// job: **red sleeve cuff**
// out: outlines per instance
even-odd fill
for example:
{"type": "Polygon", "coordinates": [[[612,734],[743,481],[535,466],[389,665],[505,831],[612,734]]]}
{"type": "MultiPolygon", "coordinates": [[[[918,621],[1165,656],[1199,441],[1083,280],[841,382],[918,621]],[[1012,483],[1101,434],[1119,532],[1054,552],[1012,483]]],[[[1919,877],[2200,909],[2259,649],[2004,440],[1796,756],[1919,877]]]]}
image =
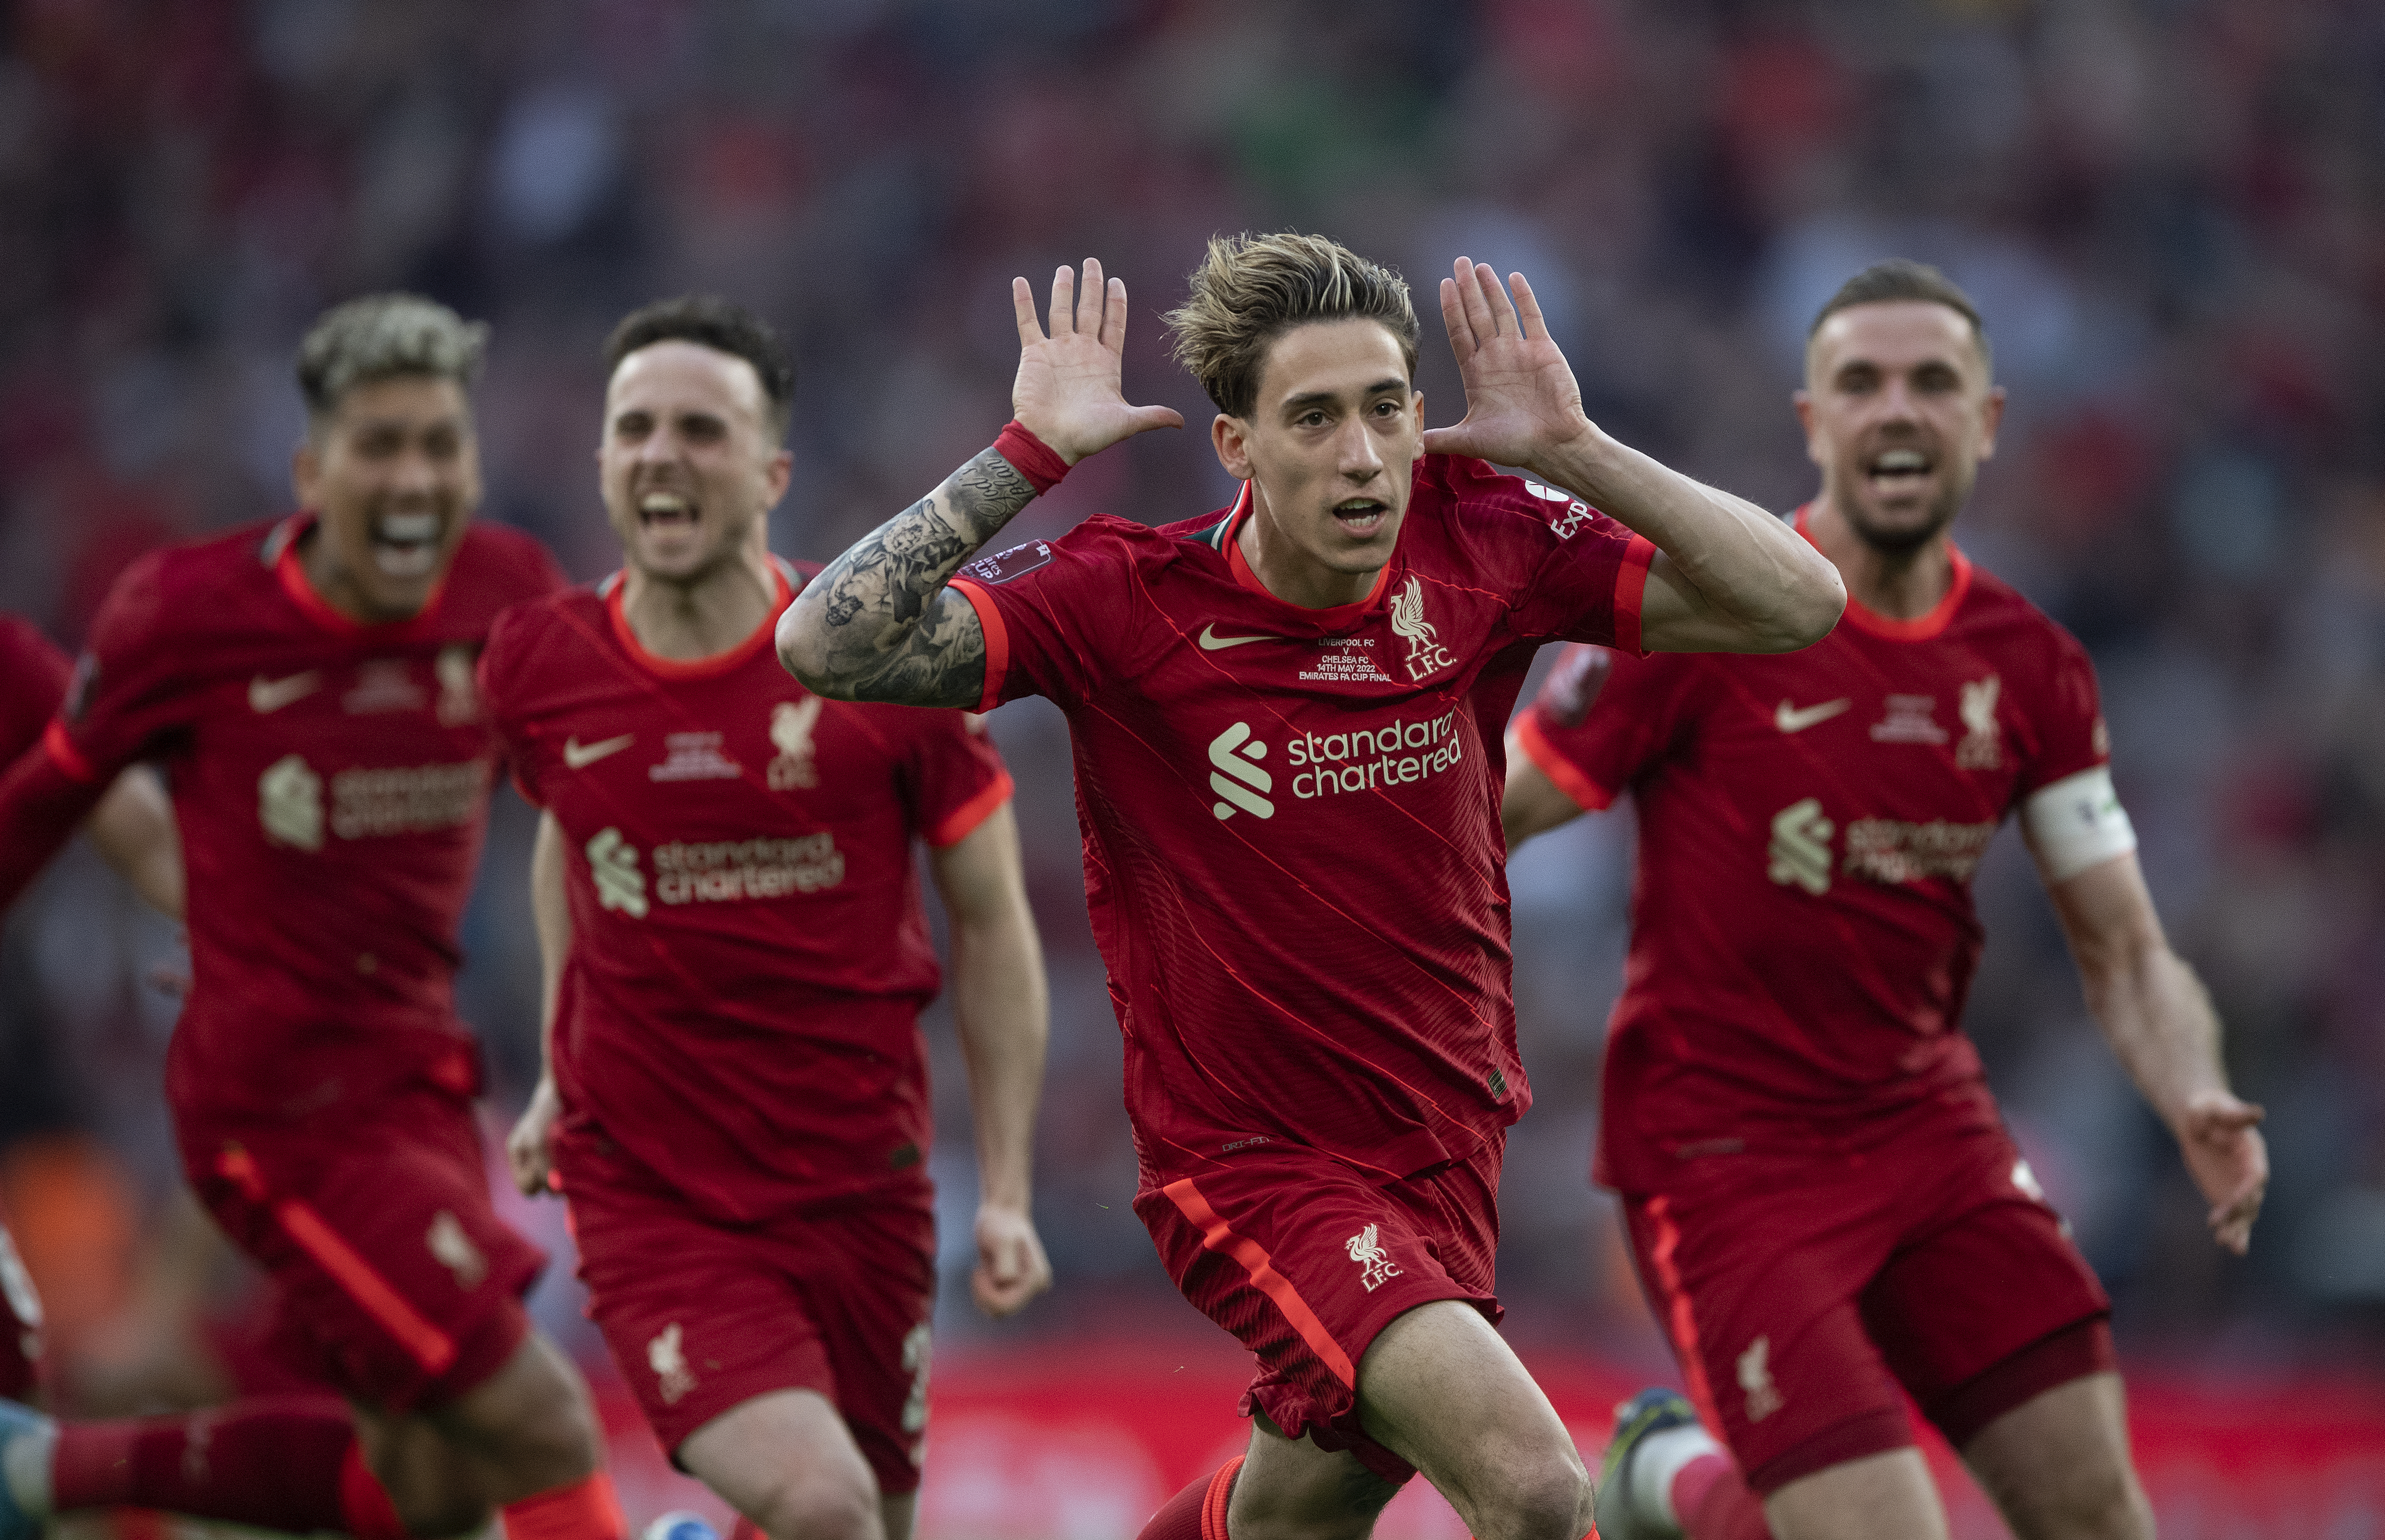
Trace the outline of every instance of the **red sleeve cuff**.
{"type": "Polygon", "coordinates": [[[946,849],[957,844],[982,825],[985,820],[1011,799],[1015,789],[1014,779],[1006,770],[998,773],[992,782],[950,814],[927,834],[928,844],[936,849],[946,849]]]}
{"type": "Polygon", "coordinates": [[[1530,707],[1516,720],[1512,733],[1516,747],[1557,787],[1585,811],[1599,812],[1610,805],[1614,795],[1588,778],[1551,742],[1541,725],[1539,707],[1530,707]]]}
{"type": "Polygon", "coordinates": [[[44,751],[60,770],[75,781],[88,784],[99,778],[99,770],[75,747],[60,721],[53,719],[45,728],[42,739],[44,751]]]}
{"type": "Polygon", "coordinates": [[[1642,611],[1649,571],[1656,548],[1645,538],[1635,533],[1630,540],[1617,580],[1614,600],[1615,647],[1639,657],[1647,655],[1642,641],[1642,611]]]}
{"type": "Polygon", "coordinates": [[[979,616],[985,641],[985,680],[981,699],[972,710],[980,714],[999,704],[1007,669],[1007,634],[998,605],[977,582],[956,577],[948,583],[967,598],[979,616]]]}

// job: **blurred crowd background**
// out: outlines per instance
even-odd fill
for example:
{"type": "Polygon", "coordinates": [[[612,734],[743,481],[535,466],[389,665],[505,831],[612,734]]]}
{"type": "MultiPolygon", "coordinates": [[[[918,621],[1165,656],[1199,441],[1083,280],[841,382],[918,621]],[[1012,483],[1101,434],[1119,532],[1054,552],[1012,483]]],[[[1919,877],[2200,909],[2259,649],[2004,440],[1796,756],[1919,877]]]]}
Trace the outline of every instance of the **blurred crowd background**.
{"type": "MultiPolygon", "coordinates": [[[[2029,863],[2007,830],[1978,883],[1991,942],[1969,1016],[2022,1145],[2116,1296],[2129,1350],[2196,1366],[2385,1365],[2385,10],[2367,0],[9,0],[0,30],[0,600],[74,647],[115,572],[145,547],[281,511],[302,416],[289,361],[312,316],[356,292],[404,286],[493,325],[479,410],[491,516],[535,531],[584,579],[617,563],[593,486],[605,332],[625,309],[669,292],[721,292],[769,316],[797,355],[796,483],[772,525],[781,553],[824,559],[929,488],[1000,428],[1016,355],[1006,281],[1097,254],[1135,300],[1126,387],[1196,425],[1103,454],[1020,522],[1045,535],[1096,509],[1162,523],[1226,503],[1198,389],[1168,358],[1160,323],[1211,232],[1293,227],[1328,232],[1402,269],[1425,296],[1427,420],[1462,411],[1430,290],[1459,253],[1531,276],[1599,421],[1632,445],[1785,513],[1815,486],[1789,404],[1809,316],[1846,275],[1892,254],[1938,262],[1979,301],[2011,408],[1959,540],[2084,639],[2101,670],[2120,783],[2164,917],[2219,1002],[2239,1090],[2266,1104],[2276,1175],[2250,1260],[2220,1256],[2170,1143],[2103,1048],[2029,863]]],[[[12,918],[0,956],[0,1184],[72,1358],[124,1359],[174,1176],[157,1086],[176,939],[79,851],[12,918]]],[[[1514,865],[1521,1038],[1539,1101],[1509,1147],[1501,1281],[1517,1335],[1659,1363],[1605,1201],[1586,1185],[1605,1016],[1619,975],[1631,838],[1628,809],[1543,838],[1514,865]]],[[[1034,701],[999,711],[1055,990],[1036,1213],[1059,1273],[1055,1297],[996,1332],[947,1283],[946,1339],[1203,1325],[1174,1297],[1129,1208],[1136,1170],[1118,1098],[1118,1040],[1085,922],[1064,725],[1034,701]]],[[[487,1039],[499,1127],[535,1076],[535,953],[523,885],[532,818],[505,791],[468,931],[467,1012],[487,1039]]],[[[974,1194],[961,1074],[938,1012],[947,1262],[959,1266],[974,1194]]],[[[551,1278],[541,1309],[573,1334],[571,1285],[551,1278]]],[[[553,1206],[525,1220],[564,1245],[553,1206]]]]}

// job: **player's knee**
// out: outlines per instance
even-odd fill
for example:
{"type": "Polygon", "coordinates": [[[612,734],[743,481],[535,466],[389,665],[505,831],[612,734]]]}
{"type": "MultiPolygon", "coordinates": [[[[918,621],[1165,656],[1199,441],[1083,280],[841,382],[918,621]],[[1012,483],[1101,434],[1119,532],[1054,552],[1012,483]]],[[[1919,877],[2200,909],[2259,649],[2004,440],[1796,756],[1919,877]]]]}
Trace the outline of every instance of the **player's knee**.
{"type": "Polygon", "coordinates": [[[759,1514],[750,1515],[772,1540],[881,1540],[880,1505],[873,1480],[856,1480],[843,1471],[815,1471],[784,1481],[769,1494],[759,1514]]]}
{"type": "Polygon", "coordinates": [[[478,1533],[486,1527],[494,1510],[487,1497],[456,1472],[435,1473],[418,1467],[395,1483],[384,1482],[393,1507],[406,1533],[417,1540],[448,1540],[478,1533]]]}
{"type": "Polygon", "coordinates": [[[1578,1457],[1542,1460],[1502,1470],[1479,1486],[1482,1495],[1474,1505],[1477,1532],[1481,1540],[1578,1540],[1591,1523],[1593,1485],[1578,1457]]]}

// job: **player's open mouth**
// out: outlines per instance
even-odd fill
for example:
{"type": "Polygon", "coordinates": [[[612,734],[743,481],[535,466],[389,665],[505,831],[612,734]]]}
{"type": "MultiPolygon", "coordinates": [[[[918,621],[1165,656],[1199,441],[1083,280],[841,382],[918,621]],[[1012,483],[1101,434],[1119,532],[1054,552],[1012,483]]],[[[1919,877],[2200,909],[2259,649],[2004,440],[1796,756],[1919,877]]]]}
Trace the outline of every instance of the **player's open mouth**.
{"type": "Polygon", "coordinates": [[[1867,466],[1867,476],[1875,491],[1890,494],[1917,490],[1934,467],[1934,461],[1918,450],[1899,448],[1884,451],[1873,458],[1867,466]]]}
{"type": "Polygon", "coordinates": [[[1388,511],[1383,503],[1372,500],[1354,499],[1335,506],[1332,515],[1345,531],[1357,536],[1370,535],[1380,528],[1388,511]]]}
{"type": "Polygon", "coordinates": [[[437,564],[443,518],[434,511],[378,514],[371,522],[369,535],[375,565],[383,576],[406,580],[430,575],[437,564]]]}
{"type": "Polygon", "coordinates": [[[641,526],[650,528],[660,527],[693,527],[700,521],[700,511],[691,501],[676,493],[656,491],[645,494],[637,506],[641,526]]]}

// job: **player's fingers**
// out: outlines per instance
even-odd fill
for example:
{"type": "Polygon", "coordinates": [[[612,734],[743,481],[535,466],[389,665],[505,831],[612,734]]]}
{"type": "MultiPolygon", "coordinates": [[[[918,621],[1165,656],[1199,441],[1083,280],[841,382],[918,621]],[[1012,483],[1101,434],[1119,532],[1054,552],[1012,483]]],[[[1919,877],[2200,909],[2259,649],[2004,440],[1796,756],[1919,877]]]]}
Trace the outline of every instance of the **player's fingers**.
{"type": "Polygon", "coordinates": [[[1089,257],[1084,261],[1082,279],[1077,292],[1074,328],[1077,331],[1098,341],[1101,335],[1106,286],[1104,281],[1104,270],[1097,258],[1089,257]]]}
{"type": "Polygon", "coordinates": [[[1181,428],[1185,425],[1181,414],[1174,409],[1156,405],[1130,408],[1134,433],[1162,428],[1181,428]]]}
{"type": "Polygon", "coordinates": [[[1012,293],[1016,320],[1022,348],[1031,348],[1044,340],[1043,330],[1036,314],[1031,286],[1022,276],[1013,279],[1012,293]]]}
{"type": "Polygon", "coordinates": [[[1543,339],[1549,335],[1544,317],[1528,280],[1521,272],[1509,274],[1508,282],[1513,293],[1514,306],[1521,324],[1521,334],[1528,339],[1543,339]]]}
{"type": "Polygon", "coordinates": [[[1107,279],[1099,338],[1105,347],[1122,354],[1127,330],[1128,310],[1128,293],[1122,279],[1114,277],[1107,279]]]}
{"type": "Polygon", "coordinates": [[[1440,305],[1445,328],[1457,362],[1462,369],[1476,350],[1476,344],[1459,296],[1459,285],[1452,279],[1443,278],[1439,284],[1440,305]]]}
{"type": "Polygon", "coordinates": [[[1468,329],[1477,346],[1487,344],[1497,333],[1496,318],[1483,291],[1481,267],[1461,256],[1455,264],[1455,284],[1468,329]]]}
{"type": "Polygon", "coordinates": [[[1514,337],[1521,335],[1521,329],[1507,292],[1488,264],[1477,264],[1475,269],[1477,284],[1492,319],[1492,329],[1499,335],[1514,337]]]}
{"type": "Polygon", "coordinates": [[[1075,275],[1070,267],[1063,266],[1056,269],[1053,281],[1048,310],[1048,328],[1050,336],[1056,342],[1073,329],[1073,319],[1075,275]]]}

